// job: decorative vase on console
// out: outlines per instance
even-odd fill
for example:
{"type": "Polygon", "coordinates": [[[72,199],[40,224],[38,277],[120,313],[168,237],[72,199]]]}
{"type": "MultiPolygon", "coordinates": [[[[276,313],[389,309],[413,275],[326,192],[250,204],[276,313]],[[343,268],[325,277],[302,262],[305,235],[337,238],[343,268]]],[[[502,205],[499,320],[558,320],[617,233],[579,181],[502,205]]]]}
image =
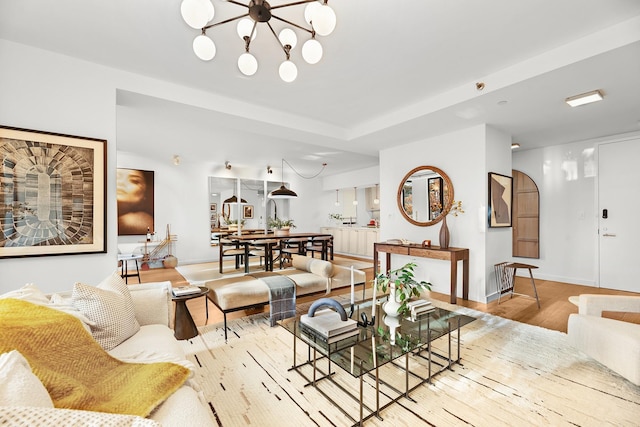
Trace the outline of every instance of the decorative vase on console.
{"type": "Polygon", "coordinates": [[[450,233],[447,224],[447,215],[452,214],[456,216],[465,212],[462,206],[462,201],[456,201],[454,200],[450,208],[444,215],[442,219],[442,223],[439,235],[440,248],[445,249],[449,248],[450,237],[450,233]]]}
{"type": "Polygon", "coordinates": [[[440,248],[445,249],[449,249],[450,233],[447,224],[446,218],[446,214],[442,219],[442,223],[439,235],[439,242],[440,248]]]}

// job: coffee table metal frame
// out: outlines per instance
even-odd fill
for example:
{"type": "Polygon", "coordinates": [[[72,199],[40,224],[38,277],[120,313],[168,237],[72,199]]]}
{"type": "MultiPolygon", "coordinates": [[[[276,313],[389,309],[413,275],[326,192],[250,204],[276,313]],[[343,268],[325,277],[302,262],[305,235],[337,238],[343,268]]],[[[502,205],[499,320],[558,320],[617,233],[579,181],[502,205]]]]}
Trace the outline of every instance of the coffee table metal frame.
{"type": "MultiPolygon", "coordinates": [[[[380,412],[403,397],[414,401],[410,396],[411,392],[425,383],[429,383],[434,376],[446,370],[452,370],[452,365],[460,363],[460,327],[476,319],[468,316],[437,308],[434,312],[422,315],[415,323],[403,318],[401,328],[409,329],[409,337],[413,336],[413,341],[404,342],[404,346],[389,344],[379,331],[388,332],[388,327],[376,320],[376,326],[359,327],[359,334],[354,337],[328,344],[321,339],[310,335],[300,329],[299,318],[282,320],[281,325],[293,334],[293,364],[289,370],[294,370],[307,381],[305,386],[312,386],[356,425],[360,425],[368,419],[374,416],[382,420],[380,412]],[[355,417],[351,415],[318,386],[323,380],[329,381],[357,403],[359,407],[359,414],[355,417]],[[389,363],[405,372],[404,390],[400,390],[380,378],[380,367],[389,363]],[[343,370],[359,379],[359,392],[356,396],[332,378],[336,372],[332,368],[332,364],[336,364],[343,370]],[[428,361],[428,374],[425,378],[409,370],[409,358],[410,354],[428,361]],[[364,379],[365,375],[375,380],[375,410],[364,403],[364,379]],[[431,342],[446,335],[448,339],[447,355],[443,355],[433,350],[431,342]],[[301,340],[308,347],[307,361],[297,364],[297,340],[301,340]],[[396,395],[381,407],[380,403],[380,384],[394,391],[396,395]],[[455,338],[457,342],[456,358],[452,358],[452,334],[453,330],[457,331],[455,338]],[[383,345],[390,355],[380,360],[381,352],[378,347],[383,345]],[[321,359],[327,359],[327,370],[323,371],[317,364],[321,359]],[[311,378],[301,369],[311,364],[313,373],[311,378]],[[417,383],[410,385],[410,377],[417,379],[417,383]],[[404,365],[396,362],[404,355],[404,365]],[[436,370],[432,370],[432,363],[440,367],[436,370]],[[371,358],[372,366],[364,361],[371,358]],[[351,359],[348,368],[346,361],[347,357],[351,359]],[[355,364],[355,358],[359,358],[359,362],[355,364]],[[441,364],[435,358],[442,360],[441,364]]],[[[359,317],[361,311],[367,313],[371,312],[371,302],[357,304],[355,315],[359,317]]],[[[379,305],[376,309],[376,319],[380,319],[382,311],[379,305]]]]}

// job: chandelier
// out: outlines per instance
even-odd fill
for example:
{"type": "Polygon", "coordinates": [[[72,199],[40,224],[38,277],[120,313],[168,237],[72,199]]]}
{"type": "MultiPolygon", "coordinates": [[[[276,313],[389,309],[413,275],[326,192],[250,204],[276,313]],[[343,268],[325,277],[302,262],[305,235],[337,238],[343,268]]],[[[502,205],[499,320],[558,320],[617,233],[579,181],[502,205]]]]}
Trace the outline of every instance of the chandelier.
{"type": "Polygon", "coordinates": [[[332,33],[336,24],[336,14],[327,4],[328,0],[301,0],[274,6],[270,5],[266,0],[251,0],[246,4],[233,0],[225,0],[246,9],[246,13],[214,23],[209,23],[213,20],[215,13],[214,7],[210,0],[183,0],[181,6],[181,14],[186,23],[192,28],[201,30],[201,34],[196,37],[193,42],[193,49],[197,57],[205,61],[213,59],[216,53],[216,46],[214,42],[207,34],[207,30],[226,23],[237,21],[237,32],[240,39],[244,41],[244,52],[238,58],[238,68],[245,76],[251,76],[255,74],[258,68],[257,58],[250,52],[251,42],[256,38],[258,23],[264,24],[273,35],[284,53],[285,60],[281,64],[279,68],[279,75],[284,82],[293,82],[297,76],[297,66],[291,60],[291,52],[297,44],[297,36],[293,29],[285,27],[277,34],[272,25],[272,20],[276,20],[308,33],[310,37],[303,45],[301,49],[302,58],[311,65],[319,62],[323,54],[323,47],[316,39],[316,35],[326,36],[332,33]],[[276,15],[276,10],[303,4],[307,4],[303,14],[307,25],[300,25],[276,15]]]}

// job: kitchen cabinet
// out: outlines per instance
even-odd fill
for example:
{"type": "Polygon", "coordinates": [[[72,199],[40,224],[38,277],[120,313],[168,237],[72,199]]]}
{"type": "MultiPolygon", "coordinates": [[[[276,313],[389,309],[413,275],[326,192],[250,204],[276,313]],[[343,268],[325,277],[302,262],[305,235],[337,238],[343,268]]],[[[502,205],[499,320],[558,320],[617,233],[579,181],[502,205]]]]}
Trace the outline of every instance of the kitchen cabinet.
{"type": "Polygon", "coordinates": [[[334,252],[344,254],[365,257],[373,257],[373,246],[379,239],[379,230],[375,228],[349,227],[323,227],[320,232],[332,234],[334,239],[334,252]]]}

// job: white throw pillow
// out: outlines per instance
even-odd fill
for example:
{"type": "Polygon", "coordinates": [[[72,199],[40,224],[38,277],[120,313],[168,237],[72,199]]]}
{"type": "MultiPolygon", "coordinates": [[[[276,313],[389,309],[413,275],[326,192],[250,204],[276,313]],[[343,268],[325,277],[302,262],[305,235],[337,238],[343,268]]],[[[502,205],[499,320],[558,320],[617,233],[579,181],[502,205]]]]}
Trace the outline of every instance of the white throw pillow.
{"type": "Polygon", "coordinates": [[[46,305],[50,302],[48,297],[33,284],[30,283],[23,286],[22,288],[8,292],[4,294],[0,295],[0,299],[10,298],[22,300],[30,302],[35,304],[42,305],[46,305]]]}
{"type": "Polygon", "coordinates": [[[70,300],[66,300],[57,294],[53,294],[50,298],[36,287],[34,284],[25,284],[22,288],[8,292],[0,296],[0,299],[9,298],[17,299],[27,301],[39,305],[45,306],[65,312],[74,316],[80,320],[87,331],[90,332],[90,326],[92,322],[79,311],[72,306],[70,300]]]}
{"type": "Polygon", "coordinates": [[[40,408],[19,406],[3,408],[0,411],[0,425],[15,426],[37,426],[41,427],[48,426],[82,427],[91,426],[128,427],[159,427],[162,425],[154,421],[137,416],[105,413],[89,411],[52,408],[40,408]]]}
{"type": "Polygon", "coordinates": [[[77,308],[86,316],[96,324],[90,328],[94,338],[106,351],[110,350],[139,331],[140,326],[135,316],[134,304],[126,284],[118,274],[114,273],[105,279],[96,287],[80,283],[75,283],[72,295],[73,306],[77,308]]]}
{"type": "Polygon", "coordinates": [[[30,406],[44,408],[54,408],[53,403],[46,389],[37,376],[33,373],[27,360],[16,350],[0,355],[0,406],[30,406]]]}
{"type": "Polygon", "coordinates": [[[73,306],[72,302],[70,298],[65,298],[58,294],[52,294],[48,307],[64,312],[78,318],[82,323],[85,328],[88,332],[91,332],[91,326],[96,326],[96,323],[84,315],[80,310],[73,306]]]}

